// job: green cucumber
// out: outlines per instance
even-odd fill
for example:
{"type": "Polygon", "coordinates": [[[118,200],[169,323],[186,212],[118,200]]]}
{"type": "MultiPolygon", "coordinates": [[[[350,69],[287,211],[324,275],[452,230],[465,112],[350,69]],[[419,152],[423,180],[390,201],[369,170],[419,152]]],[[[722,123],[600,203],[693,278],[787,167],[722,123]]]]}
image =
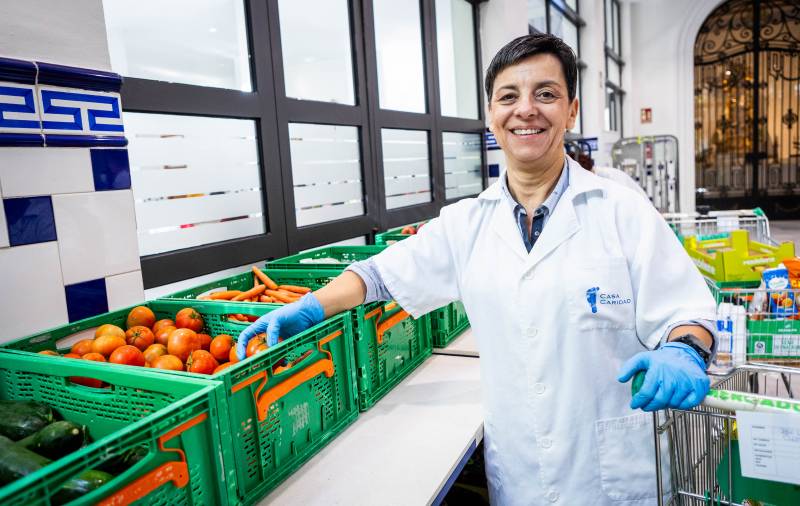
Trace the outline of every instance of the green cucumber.
{"type": "Polygon", "coordinates": [[[9,438],[15,441],[22,439],[34,434],[46,426],[54,421],[54,414],[51,408],[45,404],[33,401],[22,401],[2,400],[0,403],[0,434],[9,438]]]}
{"type": "Polygon", "coordinates": [[[65,483],[62,487],[52,498],[52,504],[64,504],[75,500],[106,484],[114,478],[111,474],[97,470],[87,470],[77,477],[72,479],[65,483]]]}
{"type": "Polygon", "coordinates": [[[97,469],[107,472],[114,475],[118,475],[130,468],[143,459],[149,454],[149,449],[144,446],[138,446],[129,449],[121,453],[113,455],[100,464],[97,469]]]}
{"type": "Polygon", "coordinates": [[[30,474],[38,470],[48,464],[50,460],[14,443],[12,440],[4,436],[0,436],[0,485],[5,485],[30,474]]]}
{"type": "Polygon", "coordinates": [[[36,433],[16,443],[41,455],[54,460],[65,456],[82,447],[87,441],[85,426],[81,426],[69,421],[64,420],[51,423],[36,433]]]}
{"type": "MultiPolygon", "coordinates": [[[[0,436],[0,485],[7,485],[36,471],[49,464],[52,460],[39,455],[4,436],[0,436]]],[[[88,470],[77,477],[69,480],[52,496],[51,504],[63,504],[74,500],[98,488],[113,479],[113,476],[102,471],[88,470]]]]}

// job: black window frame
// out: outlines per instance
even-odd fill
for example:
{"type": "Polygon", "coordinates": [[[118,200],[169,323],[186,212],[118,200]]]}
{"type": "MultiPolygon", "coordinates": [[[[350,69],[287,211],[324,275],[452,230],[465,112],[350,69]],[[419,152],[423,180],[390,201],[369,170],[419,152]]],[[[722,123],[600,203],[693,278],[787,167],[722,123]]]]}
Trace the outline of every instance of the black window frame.
{"type": "MultiPolygon", "coordinates": [[[[555,9],[569,22],[575,26],[577,34],[577,45],[576,52],[578,71],[578,78],[576,94],[580,104],[582,104],[582,92],[583,78],[582,73],[588,66],[581,58],[581,34],[582,28],[587,25],[585,21],[580,15],[580,0],[575,0],[576,4],[576,9],[572,9],[564,0],[544,0],[545,4],[545,16],[547,33],[552,33],[551,10],[555,9]]],[[[580,130],[575,134],[582,135],[583,127],[583,119],[582,106],[579,109],[579,118],[580,130]]],[[[539,33],[539,30],[532,25],[528,19],[528,34],[539,33]]]]}
{"type": "Polygon", "coordinates": [[[479,29],[479,4],[486,0],[464,0],[472,9],[475,52],[477,119],[446,117],[441,115],[436,32],[435,0],[420,0],[427,109],[425,114],[379,109],[377,67],[372,0],[352,0],[348,2],[353,69],[355,106],[286,97],[278,0],[243,0],[253,89],[249,92],[128,77],[123,80],[122,101],[124,111],[246,119],[256,121],[266,233],[140,257],[145,289],[271,258],[364,235],[372,244],[375,232],[436,216],[443,206],[464,197],[446,200],[442,132],[475,133],[481,137],[481,166],[483,186],[488,182],[484,136],[485,122],[481,88],[481,60],[479,29]],[[297,228],[296,223],[289,132],[289,123],[303,123],[354,126],[359,129],[365,215],[297,228]],[[428,131],[433,202],[386,210],[381,139],[381,127],[428,131]]]}
{"type": "MultiPolygon", "coordinates": [[[[622,87],[622,79],[625,63],[621,56],[622,49],[621,42],[621,9],[619,0],[604,0],[604,57],[605,87],[611,89],[618,105],[615,109],[618,117],[610,118],[610,131],[618,132],[620,137],[624,137],[624,126],[623,103],[626,92],[622,87]],[[620,83],[614,83],[609,78],[609,61],[616,63],[619,67],[620,83]],[[611,12],[611,20],[612,34],[608,33],[608,23],[609,5],[611,12]]],[[[608,109],[608,90],[604,94],[606,102],[604,107],[608,109]]]]}

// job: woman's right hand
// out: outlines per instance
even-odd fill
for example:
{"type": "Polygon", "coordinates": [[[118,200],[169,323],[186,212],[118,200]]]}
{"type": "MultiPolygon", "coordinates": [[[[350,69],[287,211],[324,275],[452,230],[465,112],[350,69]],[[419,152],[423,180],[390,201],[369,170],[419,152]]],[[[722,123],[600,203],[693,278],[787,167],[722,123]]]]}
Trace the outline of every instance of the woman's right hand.
{"type": "Polygon", "coordinates": [[[279,336],[285,339],[293,336],[323,321],[324,317],[324,310],[319,301],[312,292],[303,296],[299,301],[288,304],[266,314],[247,327],[238,337],[236,347],[238,360],[246,359],[246,348],[249,341],[258,334],[266,333],[268,346],[273,346],[278,343],[279,336]]]}

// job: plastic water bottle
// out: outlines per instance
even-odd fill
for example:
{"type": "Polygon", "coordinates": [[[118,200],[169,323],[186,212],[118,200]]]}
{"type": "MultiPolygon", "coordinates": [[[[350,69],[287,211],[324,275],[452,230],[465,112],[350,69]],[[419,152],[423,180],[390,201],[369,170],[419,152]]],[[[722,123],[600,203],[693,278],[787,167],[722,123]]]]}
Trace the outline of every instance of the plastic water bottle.
{"type": "Polygon", "coordinates": [[[715,365],[722,368],[729,368],[733,366],[733,343],[734,323],[732,317],[732,309],[733,305],[729,303],[719,303],[717,310],[717,314],[716,323],[718,343],[715,365]]]}
{"type": "Polygon", "coordinates": [[[746,361],[747,337],[746,326],[746,310],[744,306],[734,305],[732,309],[733,331],[732,329],[733,366],[743,365],[746,361]]]}

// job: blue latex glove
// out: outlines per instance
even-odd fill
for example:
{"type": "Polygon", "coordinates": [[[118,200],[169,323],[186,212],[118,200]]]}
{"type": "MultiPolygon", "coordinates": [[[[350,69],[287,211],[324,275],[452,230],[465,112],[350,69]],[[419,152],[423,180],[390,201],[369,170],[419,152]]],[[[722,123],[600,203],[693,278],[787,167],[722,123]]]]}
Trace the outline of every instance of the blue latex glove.
{"type": "Polygon", "coordinates": [[[637,394],[633,396],[630,406],[633,409],[641,408],[645,411],[654,411],[666,408],[683,409],[690,409],[702,402],[709,390],[710,383],[705,371],[706,367],[704,362],[697,352],[688,345],[681,343],[667,343],[656,350],[639,353],[631,358],[622,366],[618,380],[623,383],[629,381],[638,371],[645,370],[646,374],[642,387],[637,394]]]}
{"type": "Polygon", "coordinates": [[[323,321],[324,317],[324,311],[319,301],[313,293],[308,293],[298,301],[286,305],[268,313],[261,317],[241,332],[237,340],[236,349],[239,360],[245,360],[247,343],[258,334],[267,332],[267,345],[272,346],[278,343],[279,335],[285,338],[291,337],[323,321]]]}

